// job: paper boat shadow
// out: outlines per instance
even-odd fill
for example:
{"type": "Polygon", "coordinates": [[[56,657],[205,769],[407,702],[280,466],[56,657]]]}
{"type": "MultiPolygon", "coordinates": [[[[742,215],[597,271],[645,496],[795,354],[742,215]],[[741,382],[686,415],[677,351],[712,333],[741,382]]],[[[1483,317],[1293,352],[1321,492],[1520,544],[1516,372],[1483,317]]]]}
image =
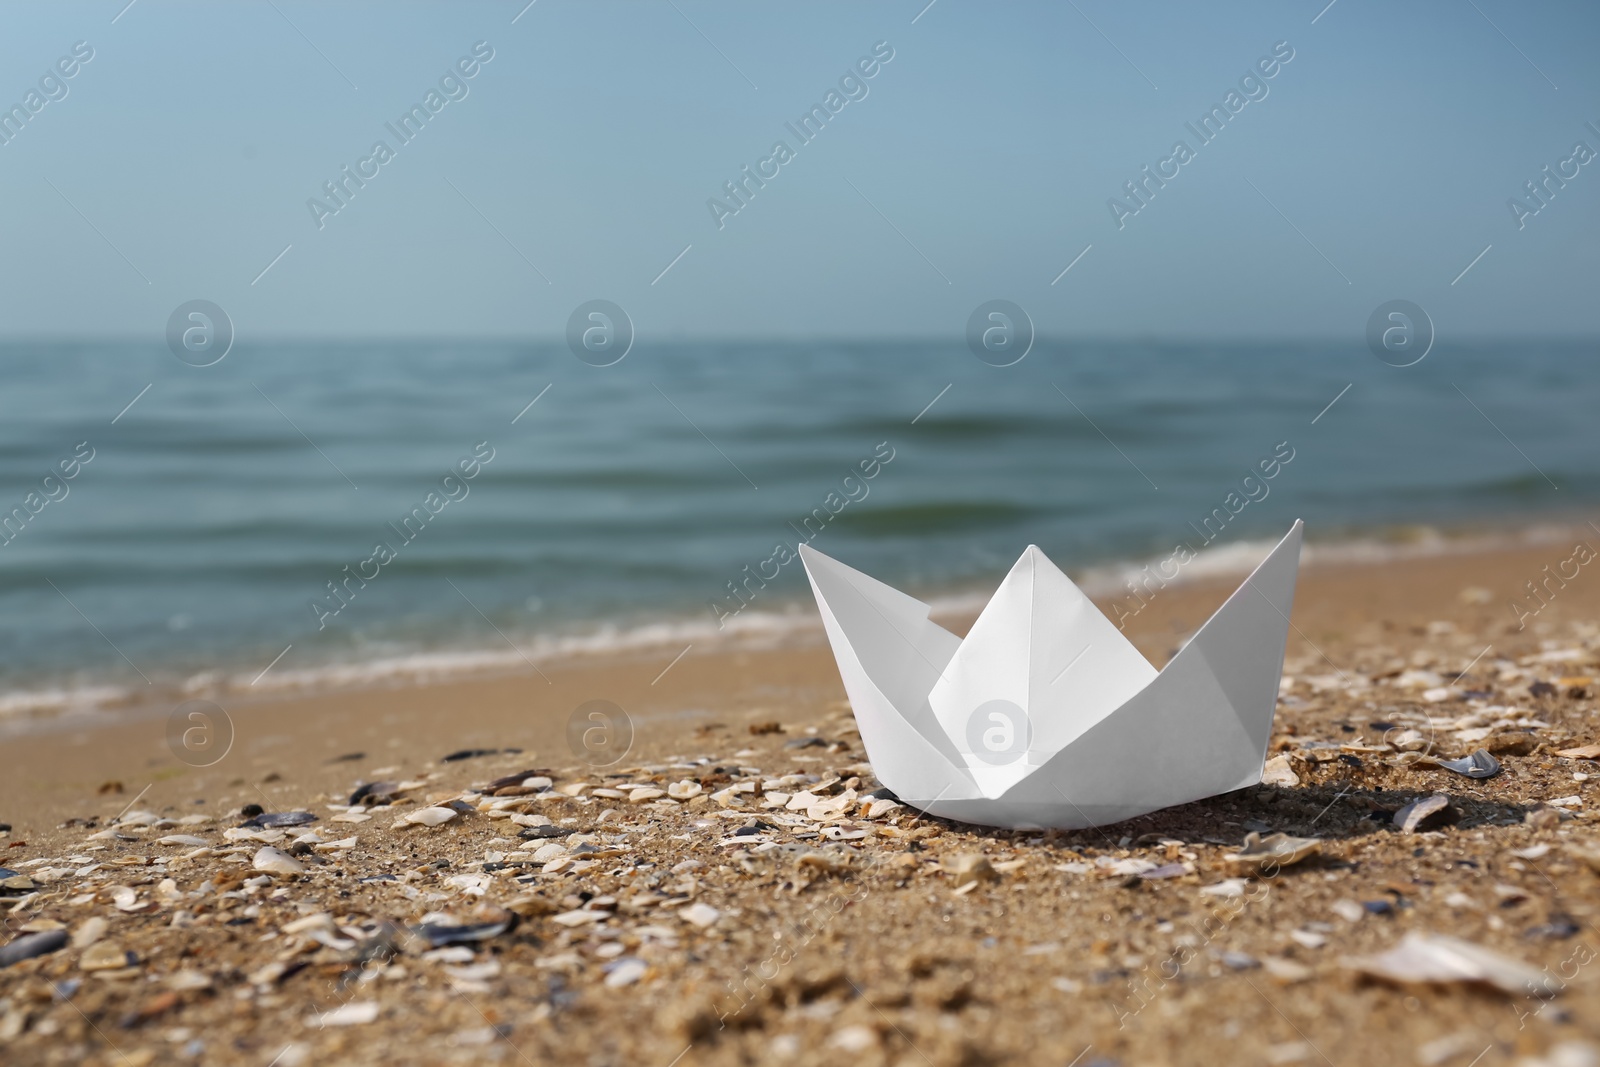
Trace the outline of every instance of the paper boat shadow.
{"type": "Polygon", "coordinates": [[[963,641],[929,620],[929,606],[803,545],[801,553],[869,759],[880,781],[908,804],[938,817],[997,827],[1073,829],[1104,825],[1259,783],[1271,731],[1296,581],[1303,525],[1300,521],[1164,668],[1157,672],[1067,576],[1030,545],[963,641]],[[999,756],[983,749],[991,741],[1006,742],[999,756]]]}

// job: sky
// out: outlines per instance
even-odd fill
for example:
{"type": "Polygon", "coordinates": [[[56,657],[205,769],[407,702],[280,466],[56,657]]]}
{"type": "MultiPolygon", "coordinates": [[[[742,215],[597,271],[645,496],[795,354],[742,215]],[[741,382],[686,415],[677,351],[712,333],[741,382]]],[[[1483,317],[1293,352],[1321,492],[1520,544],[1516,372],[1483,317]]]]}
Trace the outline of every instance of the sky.
{"type": "Polygon", "coordinates": [[[580,303],[605,298],[625,308],[641,337],[959,337],[978,304],[1001,298],[1023,306],[1042,335],[1138,338],[1361,337],[1374,307],[1397,298],[1426,307],[1442,337],[1595,335],[1600,164],[1587,164],[1538,206],[1523,185],[1572,157],[1575,141],[1600,151],[1599,9],[1579,2],[1540,4],[1538,18],[1509,0],[1186,4],[994,3],[959,0],[744,5],[676,0],[409,5],[101,0],[7,8],[0,16],[0,105],[21,104],[43,77],[52,96],[1,148],[0,338],[161,337],[174,307],[198,298],[223,306],[241,337],[560,337],[580,303]],[[1248,98],[1208,144],[1188,129],[1233,89],[1248,98]],[[443,104],[408,142],[387,129],[432,89],[443,104]],[[336,212],[322,188],[346,167],[377,169],[336,212]],[[842,103],[808,142],[788,129],[833,89],[842,103]],[[747,166],[773,174],[735,213],[723,187],[747,166]],[[1142,205],[1122,192],[1146,165],[1177,172],[1142,205]],[[76,47],[93,55],[59,83],[49,77],[76,47]],[[1507,205],[1513,196],[1541,209],[1518,220],[1507,205]],[[1165,164],[1181,139],[1193,158],[1165,164]],[[393,158],[367,164],[381,139],[393,158]]]}

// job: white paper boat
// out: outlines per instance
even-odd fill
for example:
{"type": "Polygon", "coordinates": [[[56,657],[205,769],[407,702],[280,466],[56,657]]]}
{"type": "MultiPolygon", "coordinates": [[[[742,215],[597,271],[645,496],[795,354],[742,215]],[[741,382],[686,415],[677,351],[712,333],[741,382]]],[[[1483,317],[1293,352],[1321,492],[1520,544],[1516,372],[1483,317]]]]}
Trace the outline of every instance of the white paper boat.
{"type": "Polygon", "coordinates": [[[800,551],[876,777],[906,804],[947,819],[1010,828],[1079,828],[1104,825],[1260,782],[1276,703],[1297,574],[1303,524],[1297,521],[1287,535],[1169,663],[1158,673],[1086,595],[1035,546],[1028,546],[963,640],[929,620],[929,606],[801,544],[800,551]]]}

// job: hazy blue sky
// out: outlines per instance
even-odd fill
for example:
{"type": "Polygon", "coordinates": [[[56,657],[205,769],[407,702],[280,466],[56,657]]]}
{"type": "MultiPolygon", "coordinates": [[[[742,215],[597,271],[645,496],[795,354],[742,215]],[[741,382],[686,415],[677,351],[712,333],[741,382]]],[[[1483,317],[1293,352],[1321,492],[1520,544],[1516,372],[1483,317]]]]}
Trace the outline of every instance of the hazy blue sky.
{"type": "Polygon", "coordinates": [[[1046,332],[1183,337],[1298,335],[1357,338],[1378,302],[1405,297],[1426,306],[1444,335],[1599,332],[1600,162],[1587,165],[1520,231],[1506,202],[1583,140],[1600,151],[1599,13],[1592,4],[1468,0],[1189,4],[896,2],[775,4],[668,2],[462,4],[183,3],[99,0],[0,13],[0,105],[18,102],[80,40],[95,54],[1,151],[0,330],[11,336],[99,334],[158,337],[177,303],[203,297],[226,307],[242,335],[559,335],[579,302],[604,297],[628,308],[641,335],[960,335],[972,307],[992,297],[1019,302],[1046,332]],[[408,145],[386,130],[481,40],[494,56],[408,145]],[[1295,54],[1209,145],[1187,130],[1282,40],[1295,54]],[[787,129],[881,41],[893,57],[808,145],[787,129]],[[1120,230],[1106,201],[1184,139],[1196,156],[1120,230]],[[720,230],[706,202],[783,139],[796,155],[720,230]],[[396,153],[320,230],[306,202],[383,138],[396,153]]]}

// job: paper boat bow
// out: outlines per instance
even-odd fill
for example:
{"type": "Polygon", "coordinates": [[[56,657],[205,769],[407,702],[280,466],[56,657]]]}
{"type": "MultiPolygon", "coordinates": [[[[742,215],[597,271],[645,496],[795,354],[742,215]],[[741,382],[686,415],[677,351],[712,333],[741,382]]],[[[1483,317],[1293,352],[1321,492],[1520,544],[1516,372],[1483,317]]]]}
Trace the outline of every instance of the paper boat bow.
{"type": "Polygon", "coordinates": [[[803,545],[799,548],[867,751],[877,777],[906,803],[940,817],[1007,828],[1079,828],[1104,825],[1260,782],[1277,696],[1301,547],[1302,523],[1297,521],[1284,539],[1159,673],[1071,580],[1032,545],[1023,553],[963,640],[929,620],[929,606],[803,545]]]}

